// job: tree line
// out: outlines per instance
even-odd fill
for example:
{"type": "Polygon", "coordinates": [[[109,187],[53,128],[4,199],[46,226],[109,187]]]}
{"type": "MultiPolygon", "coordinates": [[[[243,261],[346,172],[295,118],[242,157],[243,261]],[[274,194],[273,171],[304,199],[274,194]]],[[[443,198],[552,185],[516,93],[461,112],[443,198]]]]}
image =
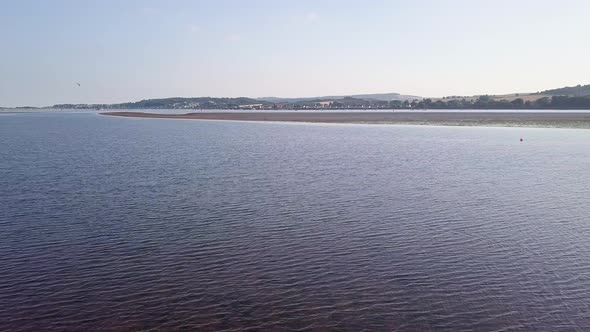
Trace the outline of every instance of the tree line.
{"type": "Polygon", "coordinates": [[[395,103],[392,107],[400,106],[400,108],[435,109],[590,109],[590,97],[578,97],[562,96],[544,97],[534,100],[528,100],[526,101],[521,98],[517,98],[513,100],[496,100],[489,96],[481,96],[476,99],[454,99],[446,101],[442,100],[433,101],[430,99],[425,99],[408,103],[395,103]]]}

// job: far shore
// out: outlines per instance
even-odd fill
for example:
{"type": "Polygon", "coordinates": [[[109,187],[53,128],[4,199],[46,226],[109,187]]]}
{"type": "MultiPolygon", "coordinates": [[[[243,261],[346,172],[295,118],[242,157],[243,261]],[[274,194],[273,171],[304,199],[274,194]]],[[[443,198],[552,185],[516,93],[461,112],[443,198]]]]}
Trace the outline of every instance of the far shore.
{"type": "Polygon", "coordinates": [[[249,112],[231,113],[227,112],[209,113],[163,114],[139,112],[102,112],[101,115],[138,118],[177,119],[210,120],[249,121],[307,122],[320,123],[341,123],[427,125],[454,126],[483,126],[506,127],[574,128],[583,128],[590,129],[590,113],[577,113],[557,112],[553,113],[505,112],[455,112],[394,112],[249,112]]]}

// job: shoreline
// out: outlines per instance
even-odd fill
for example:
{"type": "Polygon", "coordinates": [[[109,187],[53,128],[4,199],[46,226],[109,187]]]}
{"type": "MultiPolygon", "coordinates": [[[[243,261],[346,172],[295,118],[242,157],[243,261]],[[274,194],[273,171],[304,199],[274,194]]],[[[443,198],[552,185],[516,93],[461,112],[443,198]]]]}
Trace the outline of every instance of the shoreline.
{"type": "Polygon", "coordinates": [[[503,127],[571,128],[590,129],[590,113],[553,113],[479,112],[466,113],[462,112],[453,113],[449,112],[356,112],[256,112],[231,113],[229,112],[207,113],[166,114],[138,112],[101,112],[100,115],[137,118],[168,119],[246,121],[269,122],[287,122],[372,124],[421,125],[454,126],[480,126],[503,127]]]}

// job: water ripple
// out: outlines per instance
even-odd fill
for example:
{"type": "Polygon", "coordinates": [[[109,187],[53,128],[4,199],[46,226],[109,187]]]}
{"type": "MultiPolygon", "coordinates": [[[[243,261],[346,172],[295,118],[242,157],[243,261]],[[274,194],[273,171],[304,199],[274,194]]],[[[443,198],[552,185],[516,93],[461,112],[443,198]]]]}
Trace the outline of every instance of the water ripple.
{"type": "Polygon", "coordinates": [[[524,129],[341,126],[163,121],[101,117],[86,114],[7,116],[0,125],[3,147],[0,151],[0,256],[0,331],[98,330],[301,331],[430,331],[590,330],[590,290],[590,223],[590,152],[586,147],[590,133],[585,131],[525,129],[528,144],[519,144],[524,129]]]}

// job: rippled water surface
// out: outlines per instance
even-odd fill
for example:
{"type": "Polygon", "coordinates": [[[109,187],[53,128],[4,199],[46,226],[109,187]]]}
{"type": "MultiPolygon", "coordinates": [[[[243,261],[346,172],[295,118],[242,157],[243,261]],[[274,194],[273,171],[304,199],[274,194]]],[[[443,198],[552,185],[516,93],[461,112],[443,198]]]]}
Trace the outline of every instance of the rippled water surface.
{"type": "Polygon", "coordinates": [[[305,331],[309,330],[388,331],[468,330],[491,331],[513,330],[590,331],[590,130],[502,128],[477,128],[261,123],[116,118],[90,114],[33,114],[1,115],[0,126],[0,331],[81,330],[170,330],[229,331],[248,330],[305,331]]]}

